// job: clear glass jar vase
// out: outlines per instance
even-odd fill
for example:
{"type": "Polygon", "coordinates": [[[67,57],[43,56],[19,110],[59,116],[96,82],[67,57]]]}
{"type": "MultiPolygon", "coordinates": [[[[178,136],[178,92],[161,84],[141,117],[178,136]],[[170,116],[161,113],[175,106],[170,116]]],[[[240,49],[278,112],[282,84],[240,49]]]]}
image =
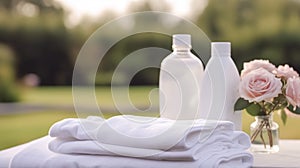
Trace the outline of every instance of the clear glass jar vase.
{"type": "Polygon", "coordinates": [[[255,153],[275,153],[279,151],[279,125],[275,122],[273,120],[273,116],[271,113],[270,115],[258,116],[255,117],[255,121],[250,125],[251,139],[251,148],[250,150],[255,153]]]}

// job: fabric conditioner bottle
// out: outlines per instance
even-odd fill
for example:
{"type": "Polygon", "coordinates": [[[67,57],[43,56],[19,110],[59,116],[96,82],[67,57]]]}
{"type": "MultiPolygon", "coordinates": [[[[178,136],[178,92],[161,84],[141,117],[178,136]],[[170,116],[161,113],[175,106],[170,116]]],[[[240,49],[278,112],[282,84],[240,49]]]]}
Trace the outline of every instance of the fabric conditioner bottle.
{"type": "Polygon", "coordinates": [[[233,122],[236,130],[241,130],[241,111],[234,111],[234,105],[239,96],[238,90],[240,81],[240,77],[237,69],[231,57],[231,44],[228,42],[213,42],[211,46],[211,57],[207,64],[204,75],[203,80],[201,93],[200,108],[200,118],[204,119],[213,120],[225,120],[233,122]]]}
{"type": "Polygon", "coordinates": [[[198,117],[200,115],[197,115],[199,106],[200,98],[200,92],[203,74],[203,65],[199,58],[191,53],[191,36],[187,34],[174,34],[173,37],[173,52],[164,59],[161,64],[159,84],[160,96],[159,94],[160,104],[160,116],[165,118],[183,120],[192,120],[198,117]]]}

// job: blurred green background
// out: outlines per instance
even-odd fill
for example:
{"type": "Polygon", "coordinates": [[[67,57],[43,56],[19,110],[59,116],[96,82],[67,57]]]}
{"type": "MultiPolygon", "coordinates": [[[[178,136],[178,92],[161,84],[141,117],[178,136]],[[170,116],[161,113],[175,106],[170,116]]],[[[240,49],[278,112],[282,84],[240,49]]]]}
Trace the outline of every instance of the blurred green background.
{"type": "MultiPolygon", "coordinates": [[[[119,14],[108,9],[103,11],[101,16],[92,18],[85,16],[78,21],[70,15],[70,11],[58,1],[52,0],[0,0],[0,7],[0,136],[0,150],[23,143],[47,134],[48,129],[54,122],[67,117],[77,117],[72,106],[72,75],[76,58],[83,44],[96,29],[107,22],[124,14],[119,14]]],[[[242,70],[243,62],[255,59],[268,59],[276,65],[288,64],[299,72],[300,68],[300,0],[189,0],[190,8],[188,14],[183,17],[190,20],[201,28],[212,41],[230,41],[232,45],[232,56],[239,70],[242,70]]],[[[105,118],[117,114],[112,102],[109,86],[114,69],[125,56],[136,50],[151,46],[160,47],[171,50],[171,38],[153,34],[141,34],[128,37],[115,45],[105,56],[101,63],[101,72],[96,77],[96,92],[98,100],[105,110],[105,118]]],[[[149,106],[148,93],[152,89],[158,86],[158,69],[151,69],[139,72],[132,80],[131,85],[130,96],[135,105],[144,108],[149,106]]],[[[169,1],[131,1],[125,13],[144,11],[154,11],[172,12],[169,1]]],[[[286,126],[280,125],[281,138],[300,139],[300,132],[296,129],[300,127],[300,119],[296,117],[290,117],[286,126]]],[[[249,124],[254,119],[246,114],[243,117],[243,128],[247,133],[249,124]]],[[[118,36],[118,31],[108,36],[107,40],[118,36]]],[[[275,115],[275,120],[282,123],[275,115]]],[[[156,113],[142,115],[157,115],[156,113]]]]}

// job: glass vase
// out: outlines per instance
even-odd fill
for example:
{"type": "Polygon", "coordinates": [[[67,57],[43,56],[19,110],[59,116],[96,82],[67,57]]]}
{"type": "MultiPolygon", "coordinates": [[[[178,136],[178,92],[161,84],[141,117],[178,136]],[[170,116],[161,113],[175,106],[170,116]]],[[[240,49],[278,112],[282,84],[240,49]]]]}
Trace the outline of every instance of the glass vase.
{"type": "Polygon", "coordinates": [[[273,121],[273,115],[271,114],[272,115],[257,116],[255,117],[255,121],[250,125],[251,139],[251,148],[250,150],[255,153],[275,153],[279,151],[279,127],[277,123],[273,121]]]}

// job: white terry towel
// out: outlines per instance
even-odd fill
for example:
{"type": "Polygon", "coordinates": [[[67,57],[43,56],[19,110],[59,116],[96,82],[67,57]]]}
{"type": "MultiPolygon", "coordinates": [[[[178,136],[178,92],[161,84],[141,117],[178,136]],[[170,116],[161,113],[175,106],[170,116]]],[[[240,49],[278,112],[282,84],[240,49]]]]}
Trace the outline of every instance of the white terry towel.
{"type": "Polygon", "coordinates": [[[216,160],[212,157],[207,162],[193,161],[161,161],[153,160],[141,159],[126,157],[98,156],[100,155],[74,155],[60,154],[52,152],[48,149],[48,143],[54,139],[46,135],[46,137],[37,140],[32,142],[24,149],[13,157],[10,163],[10,168],[22,168],[20,167],[29,168],[69,168],[160,168],[164,167],[181,168],[208,168],[206,167],[215,168],[230,168],[234,167],[245,168],[251,167],[253,163],[252,155],[246,152],[242,153],[238,150],[236,154],[232,151],[232,156],[230,159],[225,156],[216,156],[220,159],[216,160]],[[233,161],[237,160],[237,162],[233,161]]]}
{"type": "Polygon", "coordinates": [[[85,140],[81,141],[77,140],[69,140],[61,139],[57,138],[49,143],[49,149],[54,152],[66,154],[88,154],[93,155],[122,156],[142,158],[158,160],[167,160],[188,161],[199,160],[204,161],[217,155],[220,154],[228,158],[232,158],[232,151],[234,154],[234,158],[238,151],[243,155],[244,151],[250,147],[250,141],[248,135],[242,132],[235,132],[230,136],[221,135],[219,136],[214,136],[210,138],[205,141],[199,142],[190,149],[182,150],[172,148],[166,151],[160,150],[128,147],[116,145],[112,145],[100,143],[94,140],[85,140]]]}
{"type": "Polygon", "coordinates": [[[195,120],[196,121],[188,120],[181,120],[177,121],[163,118],[143,117],[126,115],[119,115],[111,118],[107,120],[105,120],[100,117],[89,117],[86,119],[67,119],[57,122],[50,128],[49,135],[52,137],[56,137],[62,139],[91,140],[94,140],[100,143],[123,146],[138,148],[148,149],[167,150],[171,148],[182,149],[188,149],[195,145],[199,140],[204,141],[212,135],[228,135],[232,134],[234,125],[230,122],[226,121],[217,121],[195,120]]]}

